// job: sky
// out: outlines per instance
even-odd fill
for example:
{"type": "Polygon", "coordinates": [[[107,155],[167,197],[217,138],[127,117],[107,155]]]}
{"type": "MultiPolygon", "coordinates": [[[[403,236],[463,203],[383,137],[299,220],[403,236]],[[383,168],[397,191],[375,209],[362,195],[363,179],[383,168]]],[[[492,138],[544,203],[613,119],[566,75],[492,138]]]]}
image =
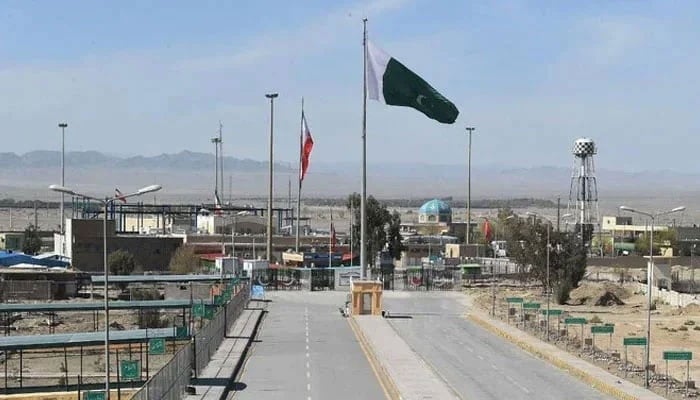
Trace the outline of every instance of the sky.
{"type": "Polygon", "coordinates": [[[368,161],[426,164],[464,164],[466,160],[466,126],[474,126],[472,165],[500,167],[570,166],[572,141],[581,136],[592,137],[599,146],[596,167],[624,171],[665,170],[700,172],[695,156],[699,147],[700,29],[697,25],[700,3],[691,1],[570,1],[358,0],[240,1],[21,1],[0,1],[0,151],[21,153],[39,149],[61,149],[59,122],[67,121],[66,146],[67,150],[94,150],[117,155],[153,155],[186,151],[214,152],[210,141],[222,121],[225,155],[262,160],[267,159],[270,107],[264,93],[279,92],[275,105],[275,160],[290,162],[297,160],[301,98],[305,98],[305,112],[315,140],[312,162],[360,162],[362,101],[362,17],[367,17],[370,40],[431,83],[435,88],[456,104],[461,113],[455,125],[438,124],[412,109],[386,106],[371,100],[368,105],[368,161]]]}

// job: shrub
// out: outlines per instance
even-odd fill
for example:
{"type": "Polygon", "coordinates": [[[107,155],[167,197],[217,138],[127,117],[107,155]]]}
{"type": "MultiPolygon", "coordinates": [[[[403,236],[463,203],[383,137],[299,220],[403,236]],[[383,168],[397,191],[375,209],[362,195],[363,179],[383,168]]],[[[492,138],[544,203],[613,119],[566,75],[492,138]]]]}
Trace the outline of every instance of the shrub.
{"type": "Polygon", "coordinates": [[[700,330],[700,326],[696,326],[692,329],[695,330],[700,330]]]}

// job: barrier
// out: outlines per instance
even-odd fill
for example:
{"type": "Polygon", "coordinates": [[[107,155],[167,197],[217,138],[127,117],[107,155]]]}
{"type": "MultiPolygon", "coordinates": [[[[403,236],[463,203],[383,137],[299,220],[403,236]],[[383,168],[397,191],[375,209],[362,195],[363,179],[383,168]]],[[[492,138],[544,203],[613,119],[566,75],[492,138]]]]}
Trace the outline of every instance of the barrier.
{"type": "Polygon", "coordinates": [[[151,377],[147,383],[133,395],[132,400],[180,400],[193,374],[196,378],[208,364],[212,356],[223,341],[227,331],[244,310],[250,299],[250,286],[246,283],[238,285],[238,291],[232,299],[223,306],[218,308],[212,319],[198,331],[191,339],[191,344],[183,347],[165,367],[151,377]]]}

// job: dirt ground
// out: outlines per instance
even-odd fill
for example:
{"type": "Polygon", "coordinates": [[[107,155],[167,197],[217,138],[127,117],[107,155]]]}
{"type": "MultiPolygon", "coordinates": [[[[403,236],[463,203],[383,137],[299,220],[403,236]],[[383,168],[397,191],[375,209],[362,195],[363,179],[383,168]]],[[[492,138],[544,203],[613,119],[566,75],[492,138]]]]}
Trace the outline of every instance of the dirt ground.
{"type": "MultiPolygon", "coordinates": [[[[595,337],[595,347],[608,355],[615,351],[619,352],[620,356],[624,361],[623,337],[646,337],[646,297],[641,293],[635,293],[629,284],[622,285],[609,282],[582,282],[581,287],[572,292],[569,304],[559,305],[552,302],[550,308],[563,310],[559,325],[564,329],[564,317],[585,317],[589,322],[584,329],[584,338],[591,338],[591,321],[596,321],[601,325],[605,323],[614,323],[614,335],[600,334],[595,337]],[[625,304],[619,305],[595,305],[596,299],[606,292],[611,292],[625,304]]],[[[663,351],[668,350],[692,351],[695,358],[700,354],[700,306],[693,305],[683,308],[679,308],[656,302],[657,309],[651,313],[651,364],[655,365],[657,374],[665,374],[666,363],[662,358],[663,351]]],[[[508,319],[506,297],[523,297],[526,302],[541,302],[543,310],[547,301],[540,287],[525,287],[515,282],[510,282],[498,287],[496,299],[497,315],[504,320],[508,319]]],[[[466,289],[475,297],[475,303],[486,311],[490,311],[492,306],[492,293],[490,287],[466,289]]],[[[583,352],[575,344],[580,343],[580,326],[570,326],[568,334],[572,341],[568,343],[562,339],[559,344],[578,356],[583,352]]],[[[686,382],[686,361],[669,361],[668,366],[669,375],[681,382],[686,382]]],[[[628,361],[638,367],[643,366],[644,346],[629,346],[627,354],[628,361]]],[[[590,356],[594,362],[622,376],[625,370],[612,364],[611,357],[599,354],[590,356]]],[[[690,381],[700,379],[700,362],[690,361],[690,381]]],[[[628,379],[642,383],[642,371],[639,367],[637,372],[628,374],[628,379]]],[[[655,382],[660,387],[654,390],[663,394],[666,382],[655,382]]],[[[556,329],[557,317],[552,317],[550,324],[553,333],[556,329]]],[[[515,319],[511,316],[510,322],[515,324],[515,319]]],[[[614,304],[615,300],[607,303],[614,304]]]]}

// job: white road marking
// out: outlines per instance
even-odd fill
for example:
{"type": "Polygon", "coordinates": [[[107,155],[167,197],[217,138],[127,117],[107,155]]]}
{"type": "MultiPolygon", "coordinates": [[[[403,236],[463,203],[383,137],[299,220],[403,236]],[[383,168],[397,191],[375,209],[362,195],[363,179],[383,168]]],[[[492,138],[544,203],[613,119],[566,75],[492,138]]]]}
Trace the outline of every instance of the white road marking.
{"type": "Polygon", "coordinates": [[[306,356],[308,358],[309,358],[309,354],[307,351],[306,356]]]}
{"type": "Polygon", "coordinates": [[[484,357],[480,355],[477,355],[477,356],[480,360],[484,360],[484,357]]]}
{"type": "Polygon", "coordinates": [[[309,348],[309,345],[306,345],[306,349],[308,352],[309,348]]]}
{"type": "Polygon", "coordinates": [[[307,383],[307,390],[310,391],[311,389],[311,384],[309,383],[307,383]]]}
{"type": "Polygon", "coordinates": [[[306,364],[306,368],[309,369],[310,367],[309,361],[307,361],[306,364]]]}
{"type": "Polygon", "coordinates": [[[493,369],[497,371],[500,369],[495,365],[493,364],[491,365],[492,369],[493,369]]]}
{"type": "Polygon", "coordinates": [[[309,341],[308,335],[307,333],[306,342],[308,345],[309,341]]]}
{"type": "Polygon", "coordinates": [[[505,376],[507,380],[525,392],[529,394],[530,392],[527,388],[521,385],[512,378],[509,376],[505,376]]]}
{"type": "Polygon", "coordinates": [[[310,379],[310,373],[308,370],[306,373],[307,379],[310,379]]]}

